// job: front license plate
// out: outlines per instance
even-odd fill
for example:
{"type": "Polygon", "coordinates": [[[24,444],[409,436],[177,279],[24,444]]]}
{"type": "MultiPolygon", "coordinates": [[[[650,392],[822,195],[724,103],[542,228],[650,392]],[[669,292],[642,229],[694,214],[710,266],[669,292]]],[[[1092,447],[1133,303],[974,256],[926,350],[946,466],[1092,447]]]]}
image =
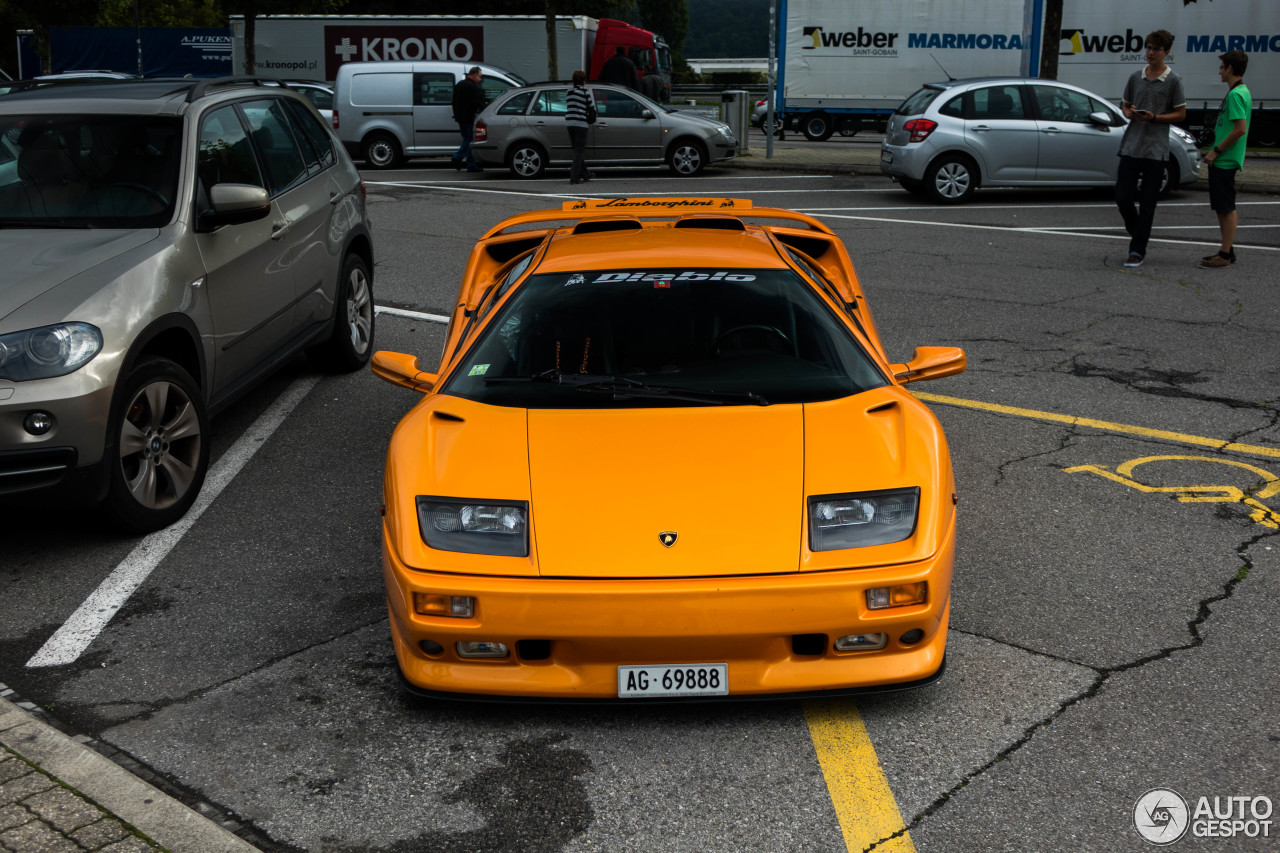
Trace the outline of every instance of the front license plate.
{"type": "Polygon", "coordinates": [[[642,666],[618,666],[618,694],[620,698],[705,696],[728,695],[726,663],[642,666]]]}
{"type": "Polygon", "coordinates": [[[893,160],[892,154],[888,151],[882,151],[881,156],[881,162],[884,164],[892,164],[893,160]]]}

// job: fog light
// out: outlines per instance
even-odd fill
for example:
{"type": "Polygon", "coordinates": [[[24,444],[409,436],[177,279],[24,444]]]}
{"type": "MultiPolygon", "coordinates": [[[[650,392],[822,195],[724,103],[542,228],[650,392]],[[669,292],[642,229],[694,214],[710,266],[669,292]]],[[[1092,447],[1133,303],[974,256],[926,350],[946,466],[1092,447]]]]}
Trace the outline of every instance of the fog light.
{"type": "Polygon", "coordinates": [[[903,645],[912,645],[920,641],[924,637],[924,632],[920,629],[911,629],[900,636],[900,643],[903,645]]]}
{"type": "Polygon", "coordinates": [[[419,641],[419,647],[425,654],[432,655],[440,655],[444,650],[442,645],[434,641],[427,639],[419,641]]]}
{"type": "Polygon", "coordinates": [[[24,428],[29,434],[38,436],[46,434],[52,429],[54,421],[51,414],[44,412],[33,412],[26,417],[23,423],[24,428]]]}
{"type": "Polygon", "coordinates": [[[851,651],[874,650],[884,648],[887,642],[887,633],[869,633],[865,634],[848,635],[840,637],[835,641],[835,650],[840,651],[851,651]]]}
{"type": "Polygon", "coordinates": [[[465,658],[503,658],[508,656],[509,650],[504,644],[490,641],[458,641],[455,647],[459,656],[465,658]]]}
{"type": "Polygon", "coordinates": [[[925,602],[927,595],[927,585],[924,581],[915,583],[885,587],[873,588],[866,590],[866,601],[869,609],[879,609],[912,605],[925,602]]]}
{"type": "Polygon", "coordinates": [[[471,618],[474,614],[475,598],[467,596],[451,596],[439,594],[414,592],[413,597],[414,609],[417,614],[436,616],[462,618],[471,618]]]}

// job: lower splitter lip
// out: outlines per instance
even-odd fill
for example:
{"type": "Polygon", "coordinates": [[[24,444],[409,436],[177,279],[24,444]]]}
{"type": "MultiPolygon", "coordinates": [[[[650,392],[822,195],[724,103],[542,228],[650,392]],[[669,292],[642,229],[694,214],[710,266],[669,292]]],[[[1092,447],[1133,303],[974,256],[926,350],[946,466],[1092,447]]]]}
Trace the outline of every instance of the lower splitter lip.
{"type": "Polygon", "coordinates": [[[946,668],[945,652],[935,673],[914,681],[878,685],[783,693],[732,694],[725,696],[659,697],[647,698],[591,697],[572,697],[478,694],[431,690],[415,686],[408,681],[400,667],[396,667],[399,683],[405,693],[418,699],[467,703],[588,706],[621,706],[707,704],[820,700],[902,692],[914,690],[931,685],[942,677],[946,668]]]}

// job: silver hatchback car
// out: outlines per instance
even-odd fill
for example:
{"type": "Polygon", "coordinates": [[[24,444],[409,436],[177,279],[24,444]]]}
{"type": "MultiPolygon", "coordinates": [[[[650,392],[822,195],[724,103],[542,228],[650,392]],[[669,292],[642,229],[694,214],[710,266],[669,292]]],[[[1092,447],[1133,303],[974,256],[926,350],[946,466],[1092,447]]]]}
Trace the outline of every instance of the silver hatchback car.
{"type": "Polygon", "coordinates": [[[39,88],[0,97],[0,421],[0,503],[102,504],[120,526],[141,532],[169,525],[187,511],[201,487],[210,462],[209,416],[302,349],[326,369],[355,370],[368,362],[373,344],[372,252],[363,181],[332,132],[302,95],[268,81],[224,80],[143,80],[39,88]]]}
{"type": "MultiPolygon", "coordinates": [[[[1070,187],[1109,186],[1115,182],[1119,162],[1118,151],[1127,121],[1119,108],[1087,90],[1057,81],[1015,77],[957,80],[927,84],[902,102],[890,119],[881,151],[881,171],[912,192],[928,195],[942,203],[968,201],[979,187],[1070,187]]],[[[1170,151],[1161,190],[1196,182],[1202,159],[1194,136],[1170,124],[1170,151]]]]}
{"type": "MultiPolygon", "coordinates": [[[[585,159],[592,166],[668,165],[678,176],[698,175],[708,163],[733,159],[739,144],[729,126],[718,120],[666,107],[624,87],[591,82],[590,87],[597,106],[598,118],[589,133],[585,159]]],[[[471,151],[483,167],[505,166],[520,178],[536,178],[549,167],[570,167],[573,153],[564,119],[569,83],[555,82],[514,89],[492,101],[477,118],[471,151]]]]}

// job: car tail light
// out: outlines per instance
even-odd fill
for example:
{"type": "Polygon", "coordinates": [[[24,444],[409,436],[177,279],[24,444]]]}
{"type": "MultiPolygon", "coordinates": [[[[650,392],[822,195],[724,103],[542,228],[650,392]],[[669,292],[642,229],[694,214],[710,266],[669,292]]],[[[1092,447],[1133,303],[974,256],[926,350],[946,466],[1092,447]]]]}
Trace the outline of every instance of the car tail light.
{"type": "Polygon", "coordinates": [[[337,109],[332,110],[331,124],[333,129],[336,130],[339,128],[339,113],[337,109]]]}
{"type": "Polygon", "coordinates": [[[473,141],[478,142],[487,140],[487,127],[484,122],[480,121],[475,122],[474,136],[473,141]]]}
{"type": "Polygon", "coordinates": [[[938,126],[937,122],[927,119],[914,119],[906,122],[902,127],[910,133],[909,142],[915,143],[924,141],[938,126]]]}

